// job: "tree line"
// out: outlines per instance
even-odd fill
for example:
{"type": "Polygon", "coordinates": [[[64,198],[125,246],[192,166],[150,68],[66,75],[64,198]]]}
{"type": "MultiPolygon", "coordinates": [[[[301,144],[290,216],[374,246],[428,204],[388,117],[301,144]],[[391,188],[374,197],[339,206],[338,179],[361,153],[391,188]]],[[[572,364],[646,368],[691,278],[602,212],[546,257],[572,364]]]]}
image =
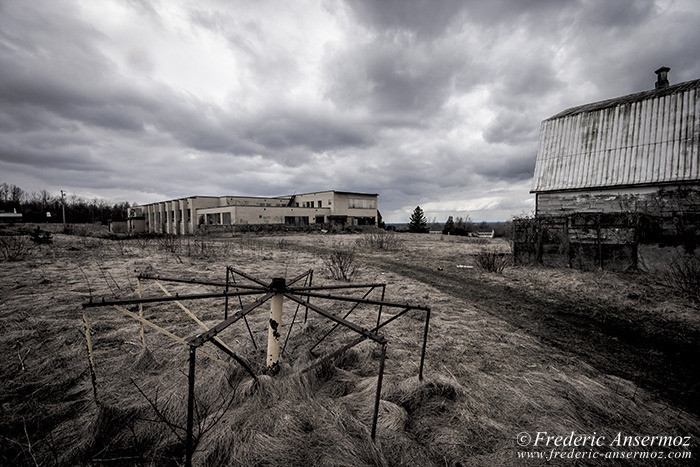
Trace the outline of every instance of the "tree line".
{"type": "Polygon", "coordinates": [[[0,212],[14,212],[21,213],[23,222],[44,222],[59,223],[63,221],[62,215],[63,203],[65,203],[66,223],[100,223],[105,224],[111,221],[121,221],[126,220],[131,203],[125,202],[110,204],[101,199],[95,198],[91,200],[86,200],[74,194],[64,196],[54,195],[46,190],[31,193],[27,192],[17,185],[2,182],[0,186],[0,212]]]}
{"type": "Polygon", "coordinates": [[[409,232],[420,233],[427,233],[432,230],[441,230],[444,235],[468,236],[471,232],[478,231],[485,231],[494,230],[497,236],[501,236],[505,235],[510,225],[510,222],[491,224],[485,222],[475,225],[468,214],[463,217],[454,218],[450,215],[444,224],[438,223],[435,218],[429,223],[421,207],[418,205],[412,213],[407,227],[409,232]]]}

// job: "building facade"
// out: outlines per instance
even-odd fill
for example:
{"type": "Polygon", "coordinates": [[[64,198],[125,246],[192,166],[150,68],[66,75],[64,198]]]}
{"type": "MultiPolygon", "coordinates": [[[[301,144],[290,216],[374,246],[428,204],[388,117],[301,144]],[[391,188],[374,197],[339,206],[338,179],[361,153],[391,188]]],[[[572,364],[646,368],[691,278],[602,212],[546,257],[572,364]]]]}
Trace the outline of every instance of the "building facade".
{"type": "Polygon", "coordinates": [[[644,251],[650,245],[670,247],[681,242],[692,251],[697,240],[700,211],[700,79],[669,86],[667,78],[668,68],[657,69],[656,89],[568,109],[542,122],[532,190],[535,196],[535,226],[530,226],[530,233],[520,229],[522,247],[526,247],[522,236],[534,235],[540,244],[533,252],[541,262],[548,255],[572,264],[572,256],[579,254],[599,267],[615,262],[615,258],[627,258],[617,268],[644,266],[644,251]]]}
{"type": "Polygon", "coordinates": [[[339,227],[376,225],[378,216],[377,205],[378,194],[332,191],[328,191],[272,197],[223,196],[219,197],[197,196],[182,198],[139,206],[134,209],[134,217],[143,216],[145,232],[185,235],[194,233],[202,226],[284,225],[295,226],[325,225],[339,227]]]}

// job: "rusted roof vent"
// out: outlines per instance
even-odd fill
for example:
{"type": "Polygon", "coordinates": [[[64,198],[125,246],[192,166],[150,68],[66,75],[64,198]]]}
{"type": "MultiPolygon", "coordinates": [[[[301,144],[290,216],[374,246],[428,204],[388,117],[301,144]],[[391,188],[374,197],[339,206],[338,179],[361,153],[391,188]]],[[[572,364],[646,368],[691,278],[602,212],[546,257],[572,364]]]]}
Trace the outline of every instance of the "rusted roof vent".
{"type": "Polygon", "coordinates": [[[663,89],[669,86],[669,82],[667,78],[667,75],[671,68],[663,66],[655,71],[657,75],[657,80],[655,84],[655,90],[663,89]]]}

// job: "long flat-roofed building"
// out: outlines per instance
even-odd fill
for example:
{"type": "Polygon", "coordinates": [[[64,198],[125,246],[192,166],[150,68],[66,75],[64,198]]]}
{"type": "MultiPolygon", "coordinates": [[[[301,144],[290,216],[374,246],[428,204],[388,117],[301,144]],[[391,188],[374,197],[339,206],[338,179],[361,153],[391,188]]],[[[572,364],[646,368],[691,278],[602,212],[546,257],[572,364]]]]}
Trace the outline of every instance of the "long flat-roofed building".
{"type": "Polygon", "coordinates": [[[145,219],[145,228],[147,232],[185,235],[194,233],[200,226],[229,225],[241,226],[261,224],[300,226],[318,225],[349,226],[377,225],[377,194],[349,192],[331,190],[319,192],[272,197],[226,196],[217,197],[207,196],[193,196],[143,205],[134,208],[134,215],[142,215],[145,219]]]}

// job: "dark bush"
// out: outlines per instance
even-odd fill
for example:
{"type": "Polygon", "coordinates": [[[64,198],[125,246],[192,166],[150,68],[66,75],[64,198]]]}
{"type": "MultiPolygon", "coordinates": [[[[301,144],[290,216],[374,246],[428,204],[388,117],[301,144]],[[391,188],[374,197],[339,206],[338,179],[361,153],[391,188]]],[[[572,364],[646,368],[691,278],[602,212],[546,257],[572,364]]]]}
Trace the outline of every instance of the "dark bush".
{"type": "Polygon", "coordinates": [[[508,254],[499,252],[493,248],[486,248],[477,253],[475,260],[478,266],[485,270],[485,271],[497,273],[502,273],[505,268],[510,264],[510,259],[508,254]]]}

